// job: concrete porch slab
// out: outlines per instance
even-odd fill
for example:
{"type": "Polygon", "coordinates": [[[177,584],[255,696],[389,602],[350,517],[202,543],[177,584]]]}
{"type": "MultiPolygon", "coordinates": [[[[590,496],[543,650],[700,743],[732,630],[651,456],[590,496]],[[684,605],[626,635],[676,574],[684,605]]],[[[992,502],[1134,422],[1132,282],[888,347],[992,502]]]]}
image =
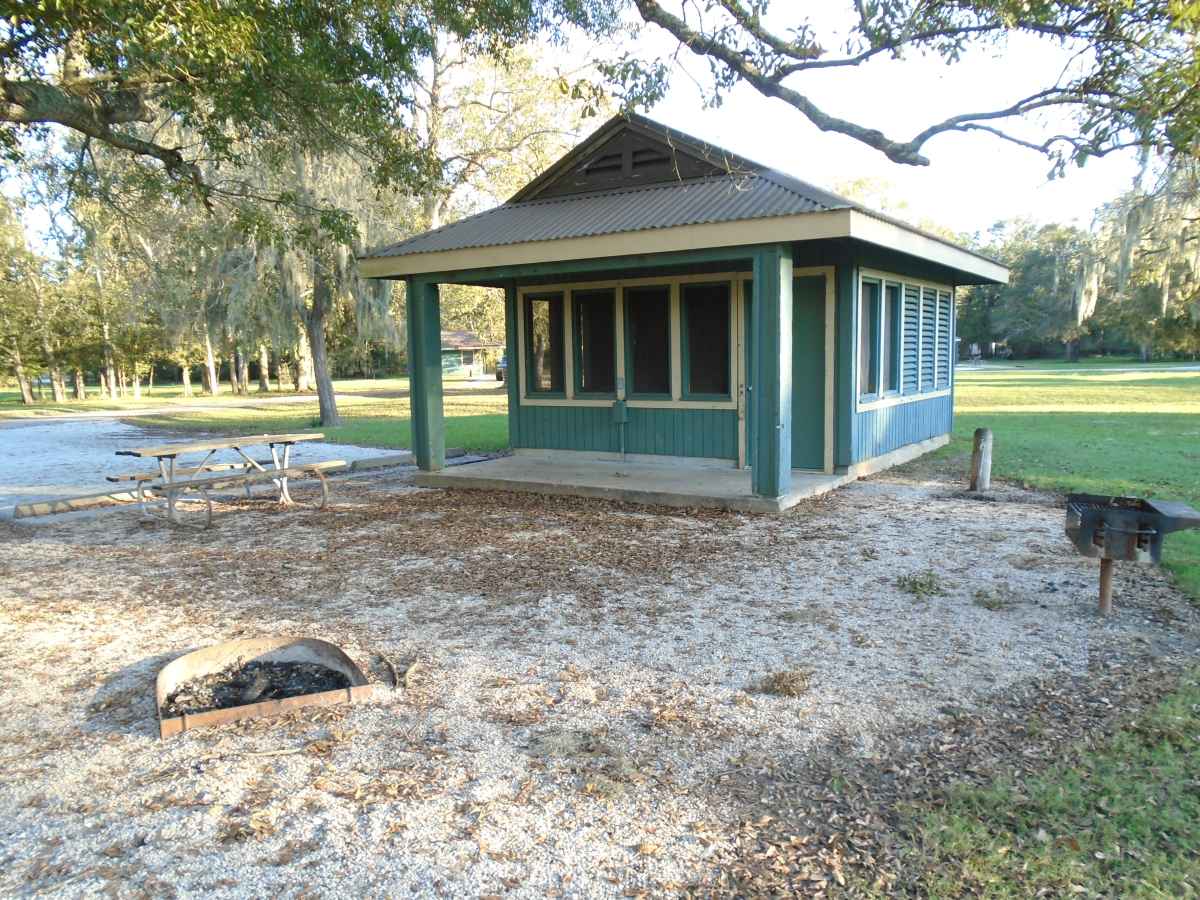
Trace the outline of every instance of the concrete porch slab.
{"type": "Polygon", "coordinates": [[[434,473],[419,472],[415,482],[421,486],[477,489],[591,497],[651,505],[718,508],[745,512],[770,513],[784,511],[804,499],[823,494],[855,478],[851,475],[793,471],[791,490],[782,498],[763,498],[751,493],[751,472],[730,467],[696,466],[681,460],[678,465],[619,460],[543,458],[535,456],[518,455],[462,465],[434,473]]]}

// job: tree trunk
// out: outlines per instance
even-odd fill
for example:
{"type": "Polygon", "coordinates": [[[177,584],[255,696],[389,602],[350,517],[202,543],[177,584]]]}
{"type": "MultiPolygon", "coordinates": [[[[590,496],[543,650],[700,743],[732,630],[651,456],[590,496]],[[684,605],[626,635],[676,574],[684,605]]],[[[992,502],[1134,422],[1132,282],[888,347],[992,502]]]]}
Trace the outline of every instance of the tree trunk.
{"type": "Polygon", "coordinates": [[[204,331],[205,355],[205,366],[203,372],[206,392],[211,396],[217,396],[220,392],[220,387],[216,360],[211,338],[207,324],[205,324],[204,331]]]}
{"type": "Polygon", "coordinates": [[[54,401],[57,405],[66,402],[65,382],[60,363],[55,352],[53,338],[51,331],[49,318],[46,312],[43,294],[38,279],[33,279],[36,299],[37,327],[44,361],[50,377],[54,401]]]}
{"type": "Polygon", "coordinates": [[[1071,339],[1066,342],[1066,361],[1074,363],[1079,362],[1079,338],[1071,339]]]}
{"type": "Polygon", "coordinates": [[[128,379],[124,366],[118,366],[116,376],[118,388],[119,398],[124,399],[127,393],[128,387],[128,379]]]}
{"type": "Polygon", "coordinates": [[[116,370],[114,356],[110,336],[109,324],[106,320],[102,326],[102,335],[104,370],[104,382],[107,388],[108,399],[117,400],[118,396],[116,370]]]}
{"type": "Polygon", "coordinates": [[[1139,346],[1139,355],[1141,362],[1146,363],[1150,362],[1151,358],[1151,344],[1148,342],[1142,342],[1139,346]]]}
{"type": "Polygon", "coordinates": [[[180,377],[182,388],[182,393],[184,398],[192,398],[194,395],[191,382],[191,372],[190,365],[186,364],[180,365],[180,377]]]}
{"type": "Polygon", "coordinates": [[[140,374],[135,367],[132,376],[132,392],[134,399],[140,400],[142,395],[140,374]]]}
{"type": "Polygon", "coordinates": [[[83,401],[87,399],[86,385],[83,371],[77,367],[74,370],[74,397],[76,400],[83,401]]]}
{"type": "Polygon", "coordinates": [[[232,394],[241,394],[239,382],[239,353],[236,345],[232,345],[229,359],[229,380],[232,394]]]}
{"type": "Polygon", "coordinates": [[[270,357],[269,352],[265,344],[260,344],[259,349],[259,366],[258,381],[259,385],[258,389],[260,393],[266,393],[270,392],[270,384],[269,380],[270,374],[270,357]]]}
{"type": "Polygon", "coordinates": [[[22,358],[16,339],[11,342],[11,351],[14,374],[17,380],[23,404],[28,405],[34,404],[34,400],[29,380],[25,372],[22,358]]]}
{"type": "Polygon", "coordinates": [[[305,332],[301,335],[296,354],[296,358],[293,364],[293,382],[296,392],[305,392],[311,390],[313,378],[313,363],[310,343],[307,337],[307,324],[305,332]]]}
{"type": "Polygon", "coordinates": [[[249,359],[248,355],[239,349],[237,355],[239,374],[239,393],[243,395],[248,395],[249,391],[248,383],[249,381],[249,359]]]}
{"type": "Polygon", "coordinates": [[[320,265],[318,265],[314,276],[312,305],[303,316],[305,328],[310,345],[319,402],[321,427],[334,427],[341,424],[328,363],[325,330],[325,321],[332,301],[331,287],[320,265]]]}
{"type": "Polygon", "coordinates": [[[148,389],[152,392],[154,385],[154,377],[155,365],[152,363],[149,368],[148,373],[148,389]]]}

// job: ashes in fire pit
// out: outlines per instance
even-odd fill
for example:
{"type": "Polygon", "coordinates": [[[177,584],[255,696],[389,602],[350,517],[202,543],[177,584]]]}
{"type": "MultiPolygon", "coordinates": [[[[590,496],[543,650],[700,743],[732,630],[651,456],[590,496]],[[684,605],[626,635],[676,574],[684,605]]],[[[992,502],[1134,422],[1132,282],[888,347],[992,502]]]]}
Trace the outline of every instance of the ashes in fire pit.
{"type": "Polygon", "coordinates": [[[162,717],[193,715],[209,711],[351,687],[352,682],[345,674],[319,664],[300,662],[240,661],[218,672],[188,680],[167,696],[162,706],[162,717]]]}

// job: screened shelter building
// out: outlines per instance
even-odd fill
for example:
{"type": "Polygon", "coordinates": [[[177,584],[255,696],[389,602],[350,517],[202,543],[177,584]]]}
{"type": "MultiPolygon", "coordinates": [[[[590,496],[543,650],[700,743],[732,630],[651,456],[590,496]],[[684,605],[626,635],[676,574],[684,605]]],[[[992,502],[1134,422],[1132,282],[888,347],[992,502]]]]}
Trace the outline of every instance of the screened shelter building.
{"type": "Polygon", "coordinates": [[[364,276],[406,280],[414,447],[421,484],[605,496],[644,502],[776,511],[854,478],[912,458],[948,442],[953,416],[956,287],[1008,281],[1007,269],[990,258],[638,115],[611,120],[501,206],[366,254],[359,262],[364,276]],[[439,286],[454,283],[496,287],[504,290],[510,457],[445,469],[439,286]]]}

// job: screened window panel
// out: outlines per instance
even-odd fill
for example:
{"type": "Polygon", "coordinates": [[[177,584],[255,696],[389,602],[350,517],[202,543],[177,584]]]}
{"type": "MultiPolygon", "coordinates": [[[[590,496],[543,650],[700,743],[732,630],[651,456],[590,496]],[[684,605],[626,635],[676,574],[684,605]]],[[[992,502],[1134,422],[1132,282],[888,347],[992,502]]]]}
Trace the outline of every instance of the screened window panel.
{"type": "Polygon", "coordinates": [[[581,394],[615,394],[616,379],[615,290],[574,291],[571,295],[574,312],[574,335],[577,362],[576,389],[581,394]]]}
{"type": "Polygon", "coordinates": [[[939,291],[937,295],[937,303],[938,313],[936,369],[936,387],[940,389],[948,387],[950,383],[952,358],[952,317],[953,313],[951,295],[944,291],[939,291]]]}
{"type": "Polygon", "coordinates": [[[564,360],[563,355],[564,333],[563,294],[548,294],[526,297],[526,337],[527,393],[562,393],[564,389],[564,360]]]}
{"type": "Polygon", "coordinates": [[[937,316],[937,302],[936,291],[928,288],[921,288],[921,319],[920,390],[924,391],[932,389],[935,381],[935,359],[937,316]]]}
{"type": "Polygon", "coordinates": [[[711,284],[686,284],[681,287],[681,303],[684,322],[685,386],[686,393],[693,396],[713,396],[726,397],[730,395],[731,311],[731,287],[729,283],[711,284]]]}
{"type": "Polygon", "coordinates": [[[628,347],[627,356],[631,371],[626,375],[631,395],[669,396],[671,391],[670,374],[670,289],[666,286],[650,286],[626,289],[626,327],[628,347]]]}
{"type": "Polygon", "coordinates": [[[888,282],[885,287],[882,330],[883,338],[883,351],[881,369],[881,382],[887,392],[895,392],[899,390],[900,369],[902,310],[901,285],[888,282]]]}
{"type": "Polygon", "coordinates": [[[904,285],[901,363],[901,380],[903,393],[916,393],[919,389],[919,373],[920,291],[918,287],[910,285],[904,285]]]}
{"type": "Polygon", "coordinates": [[[860,397],[873,397],[879,393],[879,377],[880,363],[878,350],[880,329],[880,284],[876,282],[863,281],[860,286],[859,329],[859,375],[858,380],[860,397]]]}

